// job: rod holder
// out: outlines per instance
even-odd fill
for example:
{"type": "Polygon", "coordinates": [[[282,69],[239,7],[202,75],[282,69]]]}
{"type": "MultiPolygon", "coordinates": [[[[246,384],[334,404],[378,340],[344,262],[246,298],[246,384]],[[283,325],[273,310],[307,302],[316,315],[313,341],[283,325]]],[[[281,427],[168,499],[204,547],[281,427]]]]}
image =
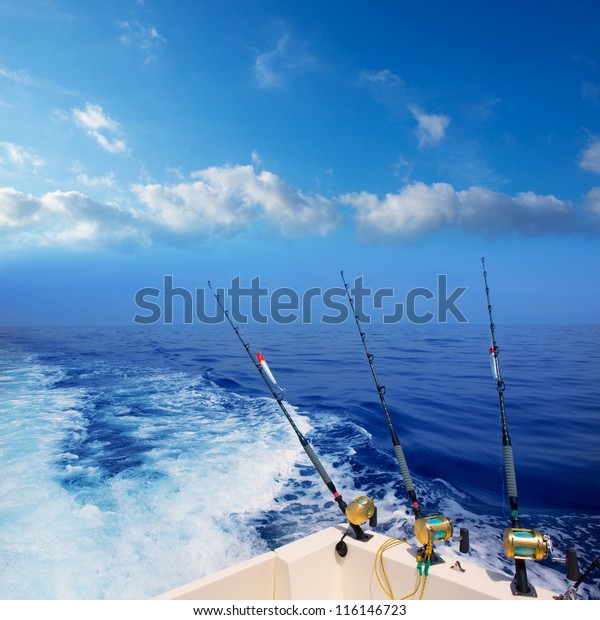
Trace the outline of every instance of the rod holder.
{"type": "Polygon", "coordinates": [[[460,528],[460,540],[459,549],[460,553],[466,554],[470,552],[470,547],[469,532],[467,528],[460,528]]]}

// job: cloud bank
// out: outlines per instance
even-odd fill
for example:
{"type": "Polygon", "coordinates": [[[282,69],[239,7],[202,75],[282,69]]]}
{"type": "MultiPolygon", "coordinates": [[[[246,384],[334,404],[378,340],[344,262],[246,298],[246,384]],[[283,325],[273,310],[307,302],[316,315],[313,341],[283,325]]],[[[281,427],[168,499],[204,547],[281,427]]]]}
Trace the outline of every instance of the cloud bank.
{"type": "Polygon", "coordinates": [[[147,227],[138,214],[124,211],[118,207],[99,203],[79,192],[55,190],[38,197],[23,193],[11,188],[0,188],[0,238],[2,245],[44,247],[103,248],[131,244],[137,245],[147,240],[147,227]]]}
{"type": "MultiPolygon", "coordinates": [[[[36,197],[10,188],[0,188],[0,239],[3,246],[98,248],[147,246],[151,245],[192,243],[215,237],[229,238],[239,234],[262,235],[267,234],[288,237],[311,235],[322,236],[330,234],[346,220],[352,220],[358,236],[367,241],[402,243],[413,241],[438,232],[455,230],[478,235],[512,234],[526,237],[600,233],[600,187],[590,191],[580,207],[554,196],[525,192],[513,196],[476,186],[461,191],[446,183],[412,183],[382,197],[368,192],[347,193],[333,200],[319,194],[308,195],[272,172],[255,170],[250,164],[208,168],[192,173],[188,179],[174,184],[162,183],[138,184],[131,187],[132,206],[127,208],[99,202],[80,192],[56,190],[36,197]]],[[[113,183],[113,178],[86,178],[89,188],[113,183]]]]}
{"type": "Polygon", "coordinates": [[[155,223],[161,227],[183,236],[218,233],[233,234],[249,228],[256,222],[287,236],[310,233],[324,235],[330,232],[340,223],[340,216],[333,202],[319,195],[308,196],[273,173],[266,171],[258,173],[249,164],[223,167],[212,167],[191,174],[193,181],[172,185],[136,185],[132,188],[138,199],[147,209],[155,223]]]}
{"type": "Polygon", "coordinates": [[[512,196],[480,187],[473,187],[459,192],[448,183],[435,183],[431,185],[417,182],[406,186],[396,194],[388,194],[382,199],[368,192],[352,193],[342,196],[341,201],[355,208],[357,229],[365,237],[392,240],[411,240],[442,230],[455,229],[473,233],[496,234],[513,233],[526,236],[539,236],[547,234],[570,234],[581,229],[580,218],[573,204],[555,197],[526,192],[512,196]]]}
{"type": "MultiPolygon", "coordinates": [[[[135,208],[125,209],[97,202],[82,193],[73,191],[53,191],[38,197],[9,188],[0,188],[0,238],[5,245],[34,246],[40,247],[59,246],[90,248],[119,246],[125,244],[136,245],[187,242],[218,235],[229,237],[246,231],[260,233],[278,234],[290,237],[309,234],[327,235],[341,223],[341,216],[335,203],[320,195],[308,196],[270,171],[257,173],[251,165],[238,165],[210,168],[192,173],[190,181],[174,184],[135,184],[131,189],[138,203],[135,208]]],[[[101,182],[87,178],[89,187],[101,182]]]]}

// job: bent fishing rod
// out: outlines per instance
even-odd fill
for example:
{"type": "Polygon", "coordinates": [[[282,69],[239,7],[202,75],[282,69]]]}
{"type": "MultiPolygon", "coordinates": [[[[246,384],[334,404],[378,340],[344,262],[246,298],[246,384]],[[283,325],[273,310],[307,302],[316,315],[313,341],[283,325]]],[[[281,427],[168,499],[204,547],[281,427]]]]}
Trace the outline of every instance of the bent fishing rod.
{"type": "MultiPolygon", "coordinates": [[[[391,436],[394,451],[399,467],[401,475],[415,518],[415,534],[418,540],[424,545],[435,542],[447,540],[452,536],[452,524],[447,518],[440,516],[424,517],[421,510],[405,456],[399,439],[391,419],[385,398],[386,388],[380,384],[373,361],[374,357],[369,351],[366,340],[366,335],[362,328],[352,295],[349,286],[344,277],[344,272],[340,271],[346,294],[361,340],[367,358],[383,411],[391,436]]],[[[461,552],[467,553],[468,549],[468,533],[466,529],[462,528],[461,552]]],[[[433,554],[432,563],[442,561],[439,557],[433,554]]]]}
{"type": "MultiPolygon", "coordinates": [[[[255,359],[248,341],[244,339],[239,328],[234,323],[224,306],[220,296],[215,292],[209,280],[208,285],[223,313],[270,391],[297,437],[301,445],[318,473],[332,495],[341,511],[346,517],[357,539],[364,542],[372,537],[365,533],[359,525],[368,520],[370,525],[374,527],[376,523],[376,510],[371,500],[362,496],[347,505],[316,454],[312,446],[297,426],[283,401],[283,390],[276,381],[264,357],[258,352],[255,359]]],[[[343,539],[338,545],[343,543],[343,539]]]]}
{"type": "Polygon", "coordinates": [[[514,595],[527,596],[536,596],[535,588],[528,582],[525,560],[529,559],[538,560],[544,559],[548,553],[548,537],[535,530],[521,529],[515,468],[512,444],[509,434],[504,399],[505,384],[501,373],[499,361],[499,348],[496,340],[495,329],[492,314],[492,308],[485,264],[485,257],[481,257],[491,337],[491,346],[489,350],[493,374],[498,392],[502,432],[502,447],[506,486],[511,513],[511,528],[504,530],[504,546],[507,556],[515,559],[515,576],[511,586],[514,595]]]}

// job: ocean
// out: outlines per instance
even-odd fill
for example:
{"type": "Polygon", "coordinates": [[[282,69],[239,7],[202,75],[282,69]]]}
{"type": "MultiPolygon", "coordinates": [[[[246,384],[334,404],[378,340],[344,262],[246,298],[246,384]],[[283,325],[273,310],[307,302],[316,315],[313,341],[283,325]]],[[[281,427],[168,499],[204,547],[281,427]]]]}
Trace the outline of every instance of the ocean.
{"type": "MultiPolygon", "coordinates": [[[[0,599],[144,599],[344,520],[229,324],[209,325],[0,329],[0,599]]],[[[447,515],[458,529],[468,527],[471,541],[470,561],[512,575],[512,564],[503,555],[502,530],[511,523],[503,473],[498,397],[489,362],[489,326],[472,324],[381,325],[364,325],[369,345],[424,513],[447,515]]],[[[551,535],[557,557],[576,547],[583,571],[600,551],[600,326],[496,325],[508,423],[514,450],[522,525],[551,535]]],[[[242,334],[264,355],[285,393],[285,401],[346,501],[368,494],[378,506],[378,531],[397,537],[411,537],[413,520],[373,381],[354,323],[338,325],[242,326],[242,334]]],[[[550,560],[527,564],[531,583],[563,593],[569,585],[562,565],[550,560]]],[[[580,598],[600,599],[600,570],[579,591],[580,598]]],[[[437,548],[442,555],[461,558],[456,539],[437,548]]]]}

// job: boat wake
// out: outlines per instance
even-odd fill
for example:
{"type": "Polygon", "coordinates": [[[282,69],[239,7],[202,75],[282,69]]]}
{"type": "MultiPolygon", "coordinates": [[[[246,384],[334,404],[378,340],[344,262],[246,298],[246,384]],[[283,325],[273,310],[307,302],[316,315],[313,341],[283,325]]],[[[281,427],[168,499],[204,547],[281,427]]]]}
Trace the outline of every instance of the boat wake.
{"type": "MultiPolygon", "coordinates": [[[[138,599],[152,596],[344,520],[272,398],[243,395],[232,385],[222,386],[209,371],[198,378],[186,372],[94,358],[53,359],[13,349],[0,350],[0,382],[5,396],[0,404],[0,464],[4,473],[0,481],[0,599],[138,599]]],[[[348,408],[312,402],[308,407],[289,407],[300,430],[306,435],[347,502],[362,494],[373,498],[379,510],[379,532],[396,537],[411,537],[413,519],[392,452],[384,450],[348,408]]],[[[444,514],[471,532],[471,562],[511,574],[511,562],[503,559],[501,533],[507,522],[504,516],[483,511],[468,496],[441,478],[413,478],[427,514],[444,514]]],[[[534,521],[553,536],[561,549],[574,542],[584,562],[590,549],[598,548],[599,517],[537,513],[534,521]]],[[[531,582],[561,593],[568,585],[559,571],[537,564],[530,569],[531,582]]],[[[580,597],[600,598],[600,593],[594,583],[580,588],[580,597]]],[[[441,545],[439,553],[459,557],[457,543],[441,545]]]]}

